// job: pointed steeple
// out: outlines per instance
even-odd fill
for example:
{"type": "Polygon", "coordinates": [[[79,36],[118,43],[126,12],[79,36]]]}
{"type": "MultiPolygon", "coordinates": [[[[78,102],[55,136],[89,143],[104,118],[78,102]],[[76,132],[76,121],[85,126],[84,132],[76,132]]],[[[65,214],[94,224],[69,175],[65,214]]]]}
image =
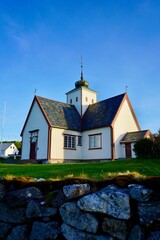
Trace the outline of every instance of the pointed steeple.
{"type": "Polygon", "coordinates": [[[83,68],[82,55],[81,57],[81,76],[80,80],[83,81],[83,68]]]}
{"type": "Polygon", "coordinates": [[[83,79],[83,68],[82,55],[81,57],[81,69],[80,80],[75,82],[75,86],[76,88],[81,87],[83,86],[88,88],[89,84],[86,80],[83,79]]]}

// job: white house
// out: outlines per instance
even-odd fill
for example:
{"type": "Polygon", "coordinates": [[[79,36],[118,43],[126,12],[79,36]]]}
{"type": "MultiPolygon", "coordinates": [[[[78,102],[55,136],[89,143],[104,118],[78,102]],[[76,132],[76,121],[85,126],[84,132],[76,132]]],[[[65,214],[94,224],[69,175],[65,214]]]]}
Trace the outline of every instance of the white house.
{"type": "Polygon", "coordinates": [[[0,143],[0,156],[3,157],[8,157],[18,155],[19,151],[14,143],[9,142],[7,143],[0,143]]]}
{"type": "Polygon", "coordinates": [[[67,99],[67,103],[64,103],[38,96],[35,96],[32,103],[21,134],[22,138],[22,160],[36,159],[39,160],[48,160],[49,163],[65,162],[70,161],[81,161],[92,160],[96,161],[113,159],[135,157],[133,150],[133,143],[132,139],[126,141],[125,136],[131,132],[142,137],[146,136],[141,130],[127,94],[127,92],[99,102],[97,100],[97,93],[88,87],[88,82],[83,79],[83,75],[81,72],[81,79],[75,83],[75,88],[72,90],[66,93],[67,99]]]}

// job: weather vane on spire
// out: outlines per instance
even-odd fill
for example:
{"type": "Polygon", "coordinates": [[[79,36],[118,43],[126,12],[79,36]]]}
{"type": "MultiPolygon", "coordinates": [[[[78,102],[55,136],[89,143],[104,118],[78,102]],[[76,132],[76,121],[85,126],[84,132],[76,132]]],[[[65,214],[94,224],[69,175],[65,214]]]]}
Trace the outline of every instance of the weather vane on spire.
{"type": "Polygon", "coordinates": [[[83,80],[83,66],[82,55],[80,59],[81,63],[81,80],[83,80]]]}
{"type": "Polygon", "coordinates": [[[37,89],[34,90],[34,95],[38,94],[37,93],[37,89]]]}

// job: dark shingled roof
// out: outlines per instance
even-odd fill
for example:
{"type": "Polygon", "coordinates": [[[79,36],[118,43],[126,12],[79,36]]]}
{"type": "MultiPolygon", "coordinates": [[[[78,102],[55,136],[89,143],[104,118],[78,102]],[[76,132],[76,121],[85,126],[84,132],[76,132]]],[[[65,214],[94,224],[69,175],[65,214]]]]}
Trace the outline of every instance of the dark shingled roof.
{"type": "Polygon", "coordinates": [[[144,131],[140,131],[130,132],[126,133],[124,137],[122,138],[121,143],[126,142],[133,142],[138,141],[144,138],[148,131],[149,133],[149,130],[142,130],[144,131]]]}
{"type": "Polygon", "coordinates": [[[80,131],[81,129],[81,118],[78,112],[74,106],[72,105],[48,99],[38,96],[37,97],[37,98],[44,112],[48,119],[51,126],[63,128],[67,129],[80,131]]]}
{"type": "Polygon", "coordinates": [[[37,97],[39,103],[51,126],[63,128],[67,129],[80,131],[102,127],[111,125],[123,99],[125,95],[126,94],[122,94],[102,101],[91,105],[90,104],[81,120],[80,115],[76,109],[74,105],[72,105],[52,100],[38,96],[37,97]]]}
{"type": "Polygon", "coordinates": [[[102,127],[111,125],[123,99],[125,95],[126,94],[123,94],[116,96],[102,101],[91,105],[90,104],[86,111],[82,119],[82,130],[84,130],[102,127]]]}

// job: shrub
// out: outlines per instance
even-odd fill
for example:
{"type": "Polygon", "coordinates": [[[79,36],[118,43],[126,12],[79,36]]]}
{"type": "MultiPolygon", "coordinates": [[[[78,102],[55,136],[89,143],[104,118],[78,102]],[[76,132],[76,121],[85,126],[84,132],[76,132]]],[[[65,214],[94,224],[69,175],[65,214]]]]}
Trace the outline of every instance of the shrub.
{"type": "Polygon", "coordinates": [[[138,158],[152,158],[154,154],[154,150],[155,148],[153,140],[146,138],[144,139],[142,139],[136,142],[134,146],[134,150],[137,157],[138,158]]]}

